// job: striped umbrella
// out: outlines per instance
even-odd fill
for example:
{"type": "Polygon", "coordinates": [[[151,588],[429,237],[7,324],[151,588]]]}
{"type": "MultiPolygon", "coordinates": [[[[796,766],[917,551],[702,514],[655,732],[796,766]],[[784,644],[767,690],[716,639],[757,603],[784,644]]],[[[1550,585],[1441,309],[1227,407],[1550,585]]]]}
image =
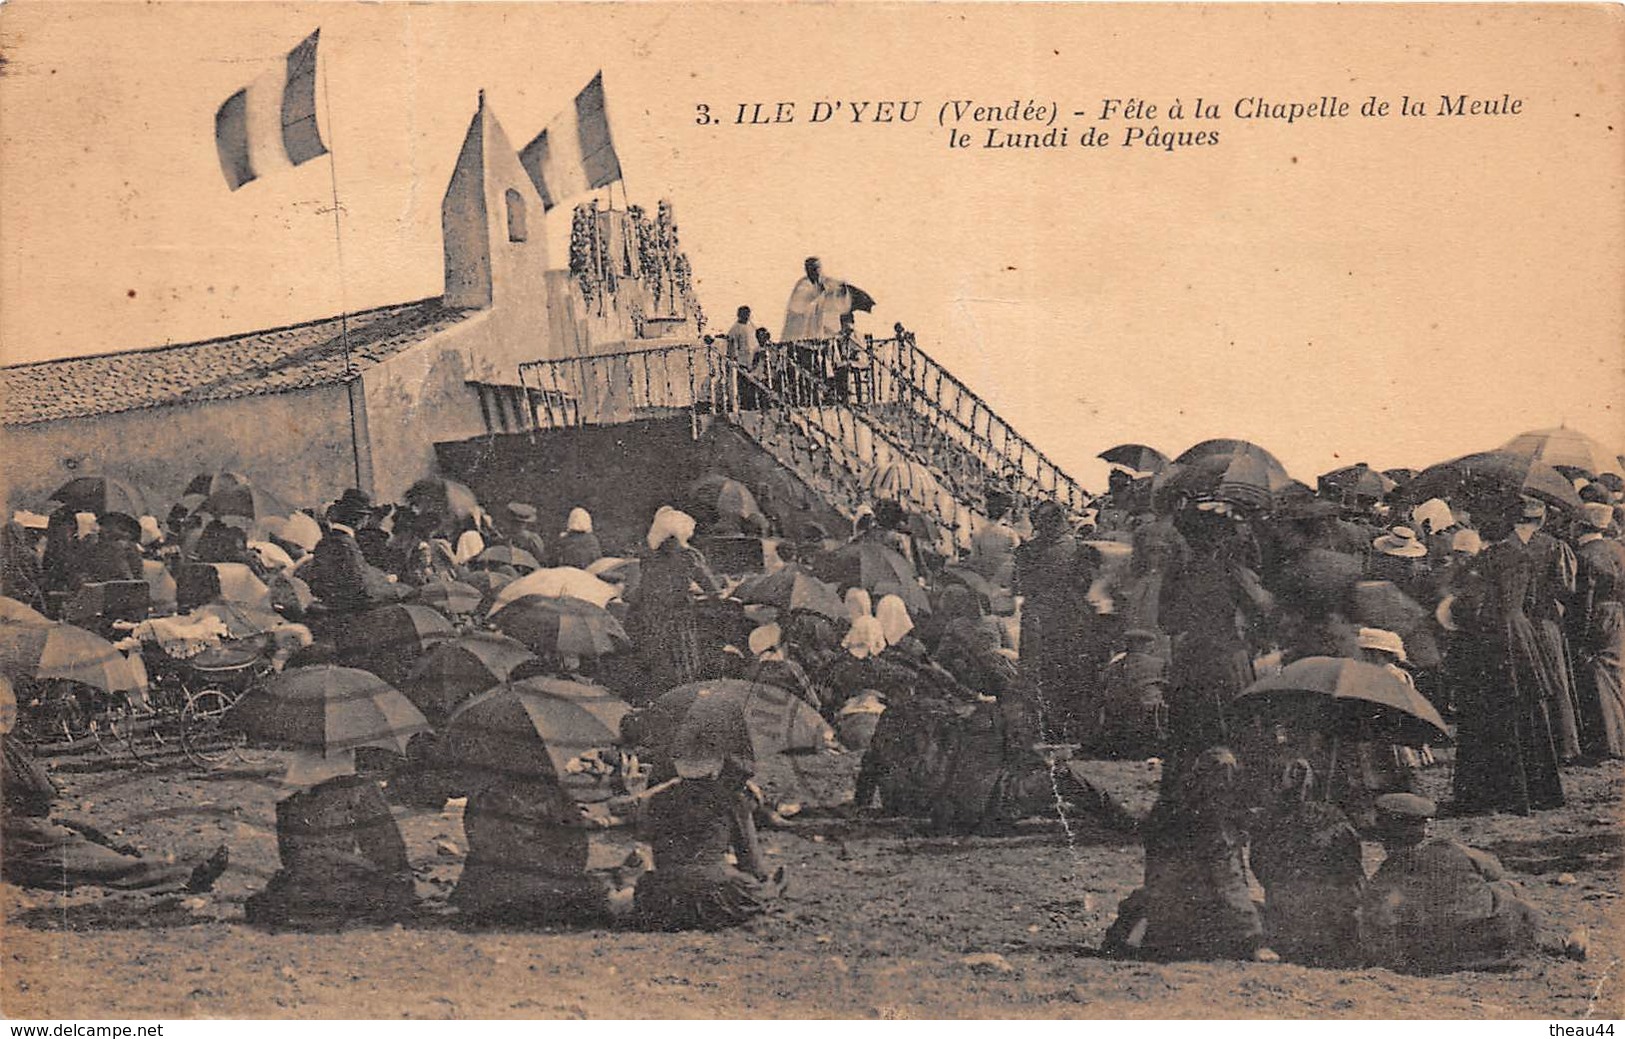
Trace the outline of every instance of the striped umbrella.
{"type": "Polygon", "coordinates": [[[639,744],[669,757],[682,775],[685,762],[694,767],[694,774],[704,774],[727,760],[750,772],[758,760],[777,754],[822,750],[831,738],[831,730],[810,704],[778,686],[742,680],[724,679],[683,684],[661,695],[635,719],[639,744]]]}
{"type": "Polygon", "coordinates": [[[602,801],[613,795],[605,762],[619,740],[620,720],[631,708],[623,701],[596,685],[538,676],[492,689],[462,705],[449,720],[440,748],[442,760],[482,772],[556,779],[576,801],[602,801]]]}
{"type": "Polygon", "coordinates": [[[1620,457],[1586,434],[1560,425],[1559,427],[1530,431],[1521,434],[1506,443],[1501,450],[1558,468],[1577,469],[1596,477],[1607,472],[1624,475],[1620,457]]]}
{"type": "Polygon", "coordinates": [[[364,747],[388,749],[404,756],[409,737],[429,729],[426,719],[407,697],[375,675],[359,669],[328,665],[316,665],[287,670],[246,692],[228,712],[223,725],[258,743],[294,750],[311,750],[327,754],[364,747]]]}
{"type": "Polygon", "coordinates": [[[496,633],[482,632],[440,643],[421,659],[400,688],[432,723],[443,724],[457,708],[475,696],[507,681],[525,664],[537,661],[536,655],[518,641],[496,633]]]}
{"type": "Polygon", "coordinates": [[[128,658],[105,639],[89,631],[64,623],[39,624],[9,622],[0,624],[0,673],[13,680],[59,680],[76,682],[110,693],[134,693],[144,696],[147,685],[145,670],[138,661],[128,658]]]}
{"type": "Polygon", "coordinates": [[[530,595],[506,604],[492,616],[491,620],[498,630],[516,639],[537,653],[548,655],[556,654],[584,658],[602,657],[630,647],[630,640],[621,623],[604,608],[576,599],[530,595]]]}
{"type": "Polygon", "coordinates": [[[51,494],[49,500],[59,502],[78,512],[92,512],[99,516],[109,512],[120,512],[130,516],[157,515],[156,509],[161,499],[145,488],[133,482],[104,475],[86,475],[70,480],[51,494]]]}
{"type": "Polygon", "coordinates": [[[772,606],[782,611],[807,610],[835,620],[846,620],[846,610],[839,594],[833,586],[796,566],[788,566],[772,574],[751,576],[745,579],[735,591],[734,596],[744,603],[772,606]]]}
{"type": "Polygon", "coordinates": [[[412,604],[396,604],[370,610],[351,619],[338,633],[337,645],[341,658],[348,664],[371,671],[391,683],[399,683],[407,677],[414,662],[437,643],[455,636],[455,629],[446,617],[427,606],[412,604]]]}

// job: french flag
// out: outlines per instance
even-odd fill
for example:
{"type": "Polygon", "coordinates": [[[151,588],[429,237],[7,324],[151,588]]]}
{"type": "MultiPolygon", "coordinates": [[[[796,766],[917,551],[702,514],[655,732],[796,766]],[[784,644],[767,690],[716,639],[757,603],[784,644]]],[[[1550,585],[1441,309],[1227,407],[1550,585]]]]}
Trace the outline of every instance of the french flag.
{"type": "Polygon", "coordinates": [[[215,137],[223,174],[232,191],[272,172],[297,166],[327,153],[316,119],[316,70],[319,28],[286,54],[285,67],[272,70],[230,96],[218,109],[215,119],[215,137]]]}
{"type": "Polygon", "coordinates": [[[559,115],[519,153],[520,161],[532,180],[547,210],[570,197],[583,194],[621,179],[622,173],[608,125],[601,70],[576,97],[571,107],[559,115]]]}

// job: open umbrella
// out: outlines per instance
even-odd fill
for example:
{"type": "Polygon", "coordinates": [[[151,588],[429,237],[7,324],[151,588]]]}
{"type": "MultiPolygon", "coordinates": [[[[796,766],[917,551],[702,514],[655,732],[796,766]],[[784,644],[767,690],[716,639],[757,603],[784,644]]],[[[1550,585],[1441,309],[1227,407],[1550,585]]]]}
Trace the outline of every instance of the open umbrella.
{"type": "Polygon", "coordinates": [[[1420,473],[1406,488],[1406,498],[1418,502],[1437,497],[1457,505],[1466,504],[1478,511],[1487,502],[1493,506],[1510,504],[1511,496],[1528,496],[1538,498],[1552,504],[1576,510],[1583,504],[1569,479],[1547,464],[1505,451],[1494,451],[1473,454],[1432,466],[1420,473]]]}
{"type": "Polygon", "coordinates": [[[462,705],[449,719],[440,748],[442,760],[467,769],[524,777],[537,776],[556,779],[571,797],[582,802],[602,801],[614,794],[604,762],[618,741],[620,720],[631,708],[606,690],[590,684],[538,676],[493,688],[462,705]]]}
{"type": "Polygon", "coordinates": [[[415,604],[395,604],[372,609],[351,618],[338,632],[337,647],[341,657],[348,664],[371,671],[393,684],[404,680],[416,660],[438,643],[455,636],[454,628],[443,615],[429,607],[415,604]]]}
{"type": "Polygon", "coordinates": [[[217,617],[225,626],[229,637],[236,639],[245,639],[269,632],[285,624],[286,620],[279,614],[270,609],[234,603],[212,602],[197,607],[193,614],[217,617]]]}
{"type": "Polygon", "coordinates": [[[1294,481],[1276,458],[1263,448],[1245,441],[1231,440],[1210,440],[1197,445],[1185,452],[1156,479],[1155,492],[1166,500],[1181,495],[1212,498],[1255,509],[1268,508],[1291,490],[1294,481]]]}
{"type": "Polygon", "coordinates": [[[157,515],[155,509],[160,501],[159,497],[134,482],[103,475],[85,475],[70,480],[51,494],[49,500],[58,502],[78,512],[90,512],[100,516],[108,512],[120,512],[130,516],[157,515]]]}
{"type": "Polygon", "coordinates": [[[388,749],[404,756],[409,737],[430,729],[422,713],[400,692],[375,675],[363,670],[324,664],[287,670],[248,690],[227,713],[223,725],[228,730],[245,734],[253,741],[286,749],[312,750],[325,754],[365,747],[388,749]]]}
{"type": "Polygon", "coordinates": [[[797,566],[787,566],[772,574],[747,577],[733,593],[742,603],[772,606],[782,611],[807,610],[835,620],[844,620],[847,614],[843,601],[834,587],[797,566]]]}
{"type": "Polygon", "coordinates": [[[541,565],[534,555],[526,550],[506,545],[498,545],[487,548],[475,557],[474,563],[485,567],[504,566],[511,566],[523,573],[540,569],[541,565]]]}
{"type": "Polygon", "coordinates": [[[1381,474],[1392,480],[1401,487],[1410,483],[1418,474],[1418,470],[1406,467],[1397,467],[1383,470],[1381,474]]]}
{"type": "Polygon", "coordinates": [[[1584,433],[1561,425],[1557,427],[1530,431],[1521,434],[1506,443],[1501,450],[1558,468],[1580,469],[1594,477],[1606,472],[1625,474],[1618,455],[1584,433]]]}
{"type": "Polygon", "coordinates": [[[882,582],[897,584],[915,584],[915,576],[911,564],[891,548],[873,541],[859,540],[842,546],[815,559],[811,567],[812,574],[836,586],[840,593],[851,587],[861,587],[871,591],[882,582]]]}
{"type": "Polygon", "coordinates": [[[1363,462],[1358,464],[1337,469],[1320,476],[1317,481],[1321,495],[1337,496],[1347,499],[1356,497],[1378,499],[1393,491],[1397,486],[1397,482],[1384,474],[1373,469],[1363,462]]]}
{"type": "Polygon", "coordinates": [[[1109,463],[1119,465],[1135,472],[1154,475],[1163,471],[1170,463],[1167,456],[1153,448],[1142,444],[1130,443],[1115,446],[1100,453],[1097,457],[1109,463]]]}
{"type": "Polygon", "coordinates": [[[498,630],[516,639],[537,653],[589,658],[601,657],[630,647],[630,640],[620,622],[604,608],[581,600],[531,595],[509,602],[491,616],[491,620],[498,630]]]}
{"type": "Polygon", "coordinates": [[[786,690],[770,684],[731,679],[682,684],[660,696],[635,720],[639,744],[670,756],[682,775],[684,759],[701,767],[693,774],[705,774],[707,765],[719,766],[727,759],[752,772],[756,761],[776,754],[817,751],[828,745],[832,732],[813,706],[786,690]]]}
{"type": "Polygon", "coordinates": [[[569,567],[539,569],[507,584],[498,593],[488,613],[493,614],[509,603],[528,595],[575,598],[604,607],[619,594],[619,589],[580,569],[569,567]]]}
{"type": "Polygon", "coordinates": [[[0,623],[39,626],[48,626],[54,623],[48,617],[19,600],[10,597],[0,596],[0,623]]]}
{"type": "Polygon", "coordinates": [[[201,507],[203,511],[218,517],[237,517],[252,520],[261,520],[271,517],[284,517],[295,511],[291,505],[264,488],[247,485],[235,485],[221,488],[207,497],[201,507]]]}
{"type": "Polygon", "coordinates": [[[937,476],[924,463],[899,457],[879,467],[865,485],[872,497],[911,503],[920,508],[935,508],[947,494],[937,476]]]}
{"type": "Polygon", "coordinates": [[[1448,729],[1435,708],[1415,689],[1381,666],[1351,659],[1317,656],[1297,660],[1278,673],[1257,681],[1237,695],[1236,705],[1308,702],[1329,706],[1335,722],[1371,721],[1397,743],[1418,744],[1448,740],[1448,729]]]}
{"type": "Polygon", "coordinates": [[[507,681],[523,665],[537,661],[536,655],[518,641],[496,633],[481,632],[441,643],[429,651],[416,665],[399,688],[424,714],[431,724],[442,725],[457,708],[475,696],[507,681]]]}
{"type": "Polygon", "coordinates": [[[110,693],[134,693],[144,695],[147,685],[145,670],[137,661],[128,658],[105,639],[89,631],[64,623],[39,624],[10,622],[0,624],[0,673],[13,680],[58,680],[75,682],[110,693]]]}
{"type": "MultiPolygon", "coordinates": [[[[488,596],[484,584],[443,578],[435,578],[418,587],[418,602],[449,616],[460,616],[474,613],[488,596]]],[[[476,572],[500,579],[499,588],[512,579],[489,571],[476,572]]]]}
{"type": "Polygon", "coordinates": [[[468,487],[455,481],[439,477],[432,477],[418,480],[405,492],[404,502],[419,514],[436,517],[442,521],[468,519],[479,510],[478,500],[468,487]]]}

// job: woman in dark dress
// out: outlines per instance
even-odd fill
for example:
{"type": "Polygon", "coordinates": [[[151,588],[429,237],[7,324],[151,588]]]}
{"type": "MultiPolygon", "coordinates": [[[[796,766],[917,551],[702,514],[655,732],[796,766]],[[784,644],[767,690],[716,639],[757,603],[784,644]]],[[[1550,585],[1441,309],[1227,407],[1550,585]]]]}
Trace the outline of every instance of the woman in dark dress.
{"type": "Polygon", "coordinates": [[[650,687],[665,690],[699,678],[703,667],[697,621],[691,606],[691,588],[697,585],[704,596],[720,593],[720,586],[701,553],[689,546],[695,524],[691,516],[664,505],[656,514],[647,538],[649,552],[641,566],[641,584],[627,616],[627,630],[645,662],[650,687]]]}
{"type": "Polygon", "coordinates": [[[655,869],[639,878],[634,895],[635,912],[643,928],[658,930],[713,930],[734,926],[762,913],[783,885],[782,869],[770,878],[760,852],[752,814],[758,802],[747,784],[749,773],[732,761],[725,761],[715,775],[685,778],[650,799],[646,815],[655,869]],[[727,860],[731,851],[738,866],[727,860]]]}
{"type": "Polygon", "coordinates": [[[1125,899],[1106,937],[1105,954],[1168,960],[1191,959],[1249,959],[1270,963],[1280,958],[1266,943],[1262,917],[1250,896],[1243,859],[1245,841],[1238,825],[1239,763],[1228,748],[1212,746],[1193,759],[1184,774],[1158,800],[1141,828],[1145,845],[1145,885],[1125,899]]]}
{"type": "Polygon", "coordinates": [[[1277,789],[1277,803],[1267,810],[1253,834],[1248,856],[1251,867],[1266,893],[1264,914],[1271,946],[1289,961],[1320,966],[1344,965],[1353,958],[1358,937],[1356,914],[1365,882],[1360,834],[1345,814],[1335,805],[1316,799],[1313,771],[1306,760],[1297,759],[1287,765],[1277,789]]]}
{"type": "Polygon", "coordinates": [[[610,912],[608,879],[588,874],[588,834],[578,804],[552,778],[500,776],[479,783],[469,798],[463,818],[469,853],[449,903],[473,918],[547,924],[597,923],[606,920],[610,912]]]}
{"type": "Polygon", "coordinates": [[[1481,580],[1462,590],[1450,613],[1472,644],[1481,683],[1456,688],[1458,714],[1457,755],[1454,782],[1454,808],[1459,814],[1503,810],[1519,814],[1563,806],[1564,798],[1550,710],[1555,691],[1543,661],[1539,633],[1525,610],[1541,559],[1522,539],[1509,535],[1487,546],[1477,560],[1481,580]]]}
{"type": "Polygon", "coordinates": [[[290,769],[289,783],[304,787],[276,805],[277,839],[281,867],[263,890],[246,900],[247,921],[268,926],[304,929],[335,929],[350,921],[390,919],[412,908],[414,889],[403,838],[376,779],[345,770],[354,766],[308,754],[290,769]]]}

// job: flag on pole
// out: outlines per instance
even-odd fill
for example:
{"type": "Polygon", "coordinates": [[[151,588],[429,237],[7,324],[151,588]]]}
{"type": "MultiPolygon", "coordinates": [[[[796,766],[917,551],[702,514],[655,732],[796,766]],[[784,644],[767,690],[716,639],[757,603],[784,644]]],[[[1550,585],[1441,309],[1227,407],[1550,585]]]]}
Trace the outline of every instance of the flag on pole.
{"type": "Polygon", "coordinates": [[[327,153],[317,124],[315,95],[318,29],[289,52],[283,68],[273,69],[229,97],[216,112],[215,137],[223,173],[231,191],[277,170],[290,168],[327,153]]]}
{"type": "Polygon", "coordinates": [[[550,209],[564,199],[590,191],[621,179],[622,174],[608,124],[601,70],[576,97],[572,106],[558,116],[519,153],[520,161],[535,185],[546,209],[550,209]]]}

